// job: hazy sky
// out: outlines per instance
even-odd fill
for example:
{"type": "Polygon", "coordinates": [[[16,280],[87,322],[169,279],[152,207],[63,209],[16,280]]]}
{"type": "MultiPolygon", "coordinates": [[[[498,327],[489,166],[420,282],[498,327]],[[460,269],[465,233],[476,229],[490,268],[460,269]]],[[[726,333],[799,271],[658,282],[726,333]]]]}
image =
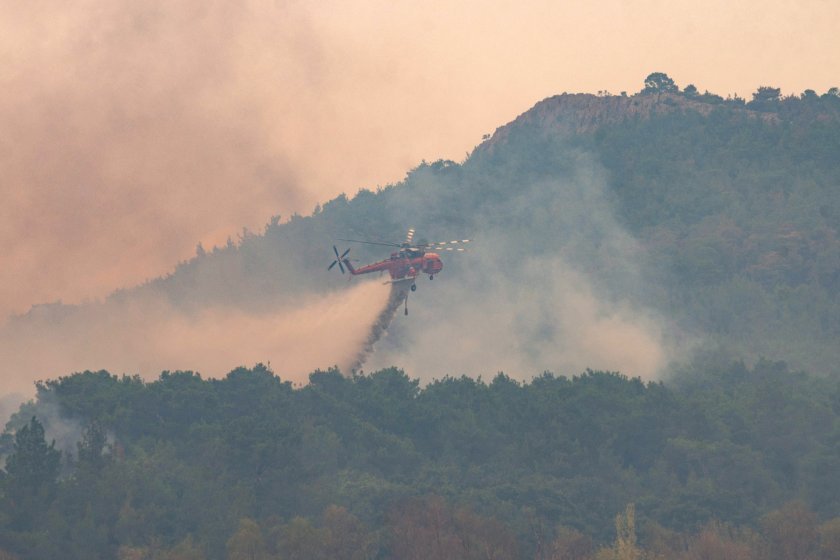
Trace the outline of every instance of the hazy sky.
{"type": "Polygon", "coordinates": [[[544,97],[563,92],[638,91],[650,71],[667,71],[681,87],[692,82],[700,89],[747,96],[760,85],[778,86],[787,94],[811,88],[820,93],[840,83],[840,3],[836,0],[760,1],[478,1],[474,2],[338,1],[83,0],[75,1],[0,2],[0,243],[3,249],[0,271],[0,316],[25,311],[32,303],[102,297],[110,291],[169,271],[177,261],[192,256],[196,242],[219,243],[245,226],[257,229],[274,214],[309,213],[315,204],[339,193],[395,182],[422,159],[462,159],[482,138],[544,97]]]}

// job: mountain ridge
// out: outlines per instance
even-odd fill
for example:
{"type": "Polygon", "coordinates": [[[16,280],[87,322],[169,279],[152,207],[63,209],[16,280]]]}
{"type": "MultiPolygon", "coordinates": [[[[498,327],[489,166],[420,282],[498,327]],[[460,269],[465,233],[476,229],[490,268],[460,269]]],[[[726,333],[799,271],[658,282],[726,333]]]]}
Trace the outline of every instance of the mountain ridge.
{"type": "MultiPolygon", "coordinates": [[[[564,93],[551,96],[540,101],[508,123],[497,128],[492,136],[477,147],[478,151],[493,150],[497,144],[505,141],[516,128],[533,127],[547,134],[558,134],[563,135],[591,133],[602,127],[622,123],[631,118],[647,118],[677,111],[692,110],[706,117],[721,104],[720,100],[715,103],[697,98],[690,98],[678,93],[639,94],[628,96],[599,95],[586,93],[564,93]]],[[[770,122],[779,122],[780,118],[777,113],[759,111],[743,108],[744,114],[770,122]]]]}
{"type": "MultiPolygon", "coordinates": [[[[647,93],[627,97],[566,94],[548,97],[500,128],[463,162],[425,162],[409,172],[402,182],[372,191],[362,189],[353,197],[342,195],[318,207],[311,215],[272,220],[261,233],[244,232],[238,241],[198,253],[170,273],[136,287],[116,291],[94,306],[39,305],[13,322],[47,325],[69,315],[89,321],[96,307],[119,313],[125,303],[151,296],[166,299],[176,311],[189,314],[208,306],[226,306],[263,314],[277,304],[309,294],[340,291],[344,284],[324,272],[330,247],[337,238],[400,239],[409,225],[430,236],[483,236],[497,244],[496,251],[480,249],[469,267],[449,260],[446,272],[464,291],[485,290],[488,282],[543,282],[542,276],[517,277],[528,263],[566,259],[558,269],[576,268],[587,281],[612,286],[604,301],[649,292],[644,302],[701,337],[726,346],[734,343],[736,354],[754,359],[762,355],[816,371],[833,371],[840,358],[832,343],[840,333],[840,216],[840,166],[835,155],[840,152],[840,97],[829,95],[746,100],[705,94],[647,93]],[[643,251],[627,249],[637,241],[643,251]]],[[[381,253],[358,246],[352,253],[361,260],[381,258],[381,253]]],[[[553,330],[550,317],[542,317],[534,337],[553,330]]],[[[441,314],[451,312],[429,298],[424,303],[441,314]]],[[[391,341],[411,336],[398,328],[391,341]]]]}

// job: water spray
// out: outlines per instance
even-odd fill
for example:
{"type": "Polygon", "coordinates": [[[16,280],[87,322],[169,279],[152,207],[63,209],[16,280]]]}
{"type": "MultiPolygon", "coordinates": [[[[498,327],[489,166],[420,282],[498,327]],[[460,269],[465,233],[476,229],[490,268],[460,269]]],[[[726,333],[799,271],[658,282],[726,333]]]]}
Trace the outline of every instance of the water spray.
{"type": "Polygon", "coordinates": [[[359,370],[364,364],[367,358],[372,352],[374,346],[384,334],[393,318],[397,310],[401,305],[405,305],[405,314],[408,315],[407,304],[407,300],[409,291],[409,287],[399,283],[391,284],[388,302],[372,326],[368,335],[361,349],[354,360],[350,370],[354,372],[359,370]]]}

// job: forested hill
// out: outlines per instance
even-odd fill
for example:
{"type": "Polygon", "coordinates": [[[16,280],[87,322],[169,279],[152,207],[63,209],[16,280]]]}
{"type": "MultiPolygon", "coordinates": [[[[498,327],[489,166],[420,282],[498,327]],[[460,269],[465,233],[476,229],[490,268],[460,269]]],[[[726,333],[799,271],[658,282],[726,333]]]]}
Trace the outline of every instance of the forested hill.
{"type": "MultiPolygon", "coordinates": [[[[409,225],[429,239],[476,238],[462,260],[447,258],[444,273],[418,291],[410,319],[395,322],[374,356],[396,366],[420,354],[433,358],[407,375],[395,367],[349,378],[336,370],[315,372],[306,386],[295,388],[265,367],[239,368],[216,380],[188,372],[164,372],[156,381],[101,372],[43,372],[36,401],[24,405],[0,439],[0,558],[236,559],[241,558],[519,558],[597,560],[632,558],[836,559],[840,545],[840,343],[840,135],[838,91],[781,97],[775,88],[759,88],[750,101],[677,88],[665,75],[653,74],[641,93],[631,96],[560,95],[540,103],[478,146],[464,162],[439,161],[418,166],[399,184],[329,201],[309,216],[279,220],[179,265],[172,274],[89,305],[40,307],[8,324],[3,332],[41,337],[51,329],[83,330],[93,320],[112,313],[98,333],[122,327],[124,309],[148,296],[165,297],[176,314],[216,305],[260,311],[314,293],[344,290],[347,283],[325,273],[336,238],[402,239],[409,225]],[[672,352],[665,383],[569,367],[562,358],[590,347],[593,360],[621,344],[624,326],[648,326],[672,352]]],[[[360,246],[352,254],[363,261],[382,254],[360,246]]]]}
{"type": "MultiPolygon", "coordinates": [[[[570,284],[586,285],[599,299],[653,318],[660,330],[692,347],[714,347],[753,361],[762,355],[819,373],[837,372],[840,361],[840,140],[840,98],[836,90],[782,97],[777,89],[761,86],[749,101],[678,87],[659,74],[641,92],[631,96],[564,94],[545,99],[481,143],[463,163],[440,161],[418,165],[398,184],[329,201],[309,215],[274,220],[261,232],[243,232],[238,241],[199,253],[168,276],[111,296],[106,303],[118,312],[122,303],[150,294],[163,295],[178,308],[190,310],[216,304],[262,310],[305,293],[342,289],[347,285],[324,271],[337,237],[399,240],[412,225],[426,239],[473,237],[479,240],[465,259],[447,259],[443,282],[421,306],[430,320],[453,316],[462,334],[488,323],[489,317],[465,311],[482,309],[483,302],[527,300],[530,293],[564,294],[570,284]],[[559,279],[571,269],[577,277],[559,279]]],[[[563,367],[540,342],[564,308],[557,308],[547,317],[537,311],[501,310],[493,322],[516,323],[520,328],[505,335],[521,348],[535,347],[521,358],[528,373],[563,367]]],[[[68,324],[87,321],[86,307],[42,306],[16,321],[50,326],[58,315],[68,324]]],[[[383,256],[367,247],[354,247],[353,254],[362,261],[383,256]]],[[[398,326],[392,341],[421,344],[398,326]]],[[[471,372],[463,368],[433,374],[471,372]]]]}
{"type": "Polygon", "coordinates": [[[571,379],[546,373],[523,385],[501,374],[486,382],[465,377],[441,379],[423,387],[396,369],[349,379],[336,372],[316,372],[307,386],[296,390],[263,367],[236,370],[221,380],[205,380],[189,372],[166,372],[155,382],[91,371],[42,384],[37,404],[27,405],[13,420],[3,442],[9,454],[0,486],[0,558],[60,558],[263,559],[406,558],[587,560],[644,558],[734,558],[747,560],[834,559],[840,549],[840,386],[836,380],[792,372],[779,363],[717,365],[707,361],[702,368],[683,372],[668,385],[642,382],[611,373],[587,372],[571,379]],[[63,457],[45,440],[43,423],[48,431],[80,438],[63,457]],[[623,520],[616,536],[614,519],[621,512],[623,520]]]}

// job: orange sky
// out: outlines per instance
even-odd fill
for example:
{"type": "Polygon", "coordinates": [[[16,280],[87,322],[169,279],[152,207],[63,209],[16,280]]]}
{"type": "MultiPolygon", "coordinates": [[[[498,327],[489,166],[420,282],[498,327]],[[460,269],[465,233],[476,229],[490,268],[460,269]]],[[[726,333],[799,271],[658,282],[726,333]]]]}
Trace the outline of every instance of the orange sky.
{"type": "Polygon", "coordinates": [[[186,0],[82,0],[75,2],[39,0],[0,3],[0,241],[3,249],[0,271],[0,317],[25,310],[35,302],[95,298],[166,272],[193,253],[196,242],[219,243],[245,226],[257,229],[274,214],[309,213],[316,203],[338,194],[397,181],[422,159],[463,159],[481,138],[547,96],[560,92],[638,91],[649,71],[667,71],[681,87],[690,82],[703,90],[747,96],[760,85],[773,85],[790,94],[840,85],[840,1],[820,0],[743,2],[663,0],[547,2],[484,1],[479,2],[186,0]]]}

